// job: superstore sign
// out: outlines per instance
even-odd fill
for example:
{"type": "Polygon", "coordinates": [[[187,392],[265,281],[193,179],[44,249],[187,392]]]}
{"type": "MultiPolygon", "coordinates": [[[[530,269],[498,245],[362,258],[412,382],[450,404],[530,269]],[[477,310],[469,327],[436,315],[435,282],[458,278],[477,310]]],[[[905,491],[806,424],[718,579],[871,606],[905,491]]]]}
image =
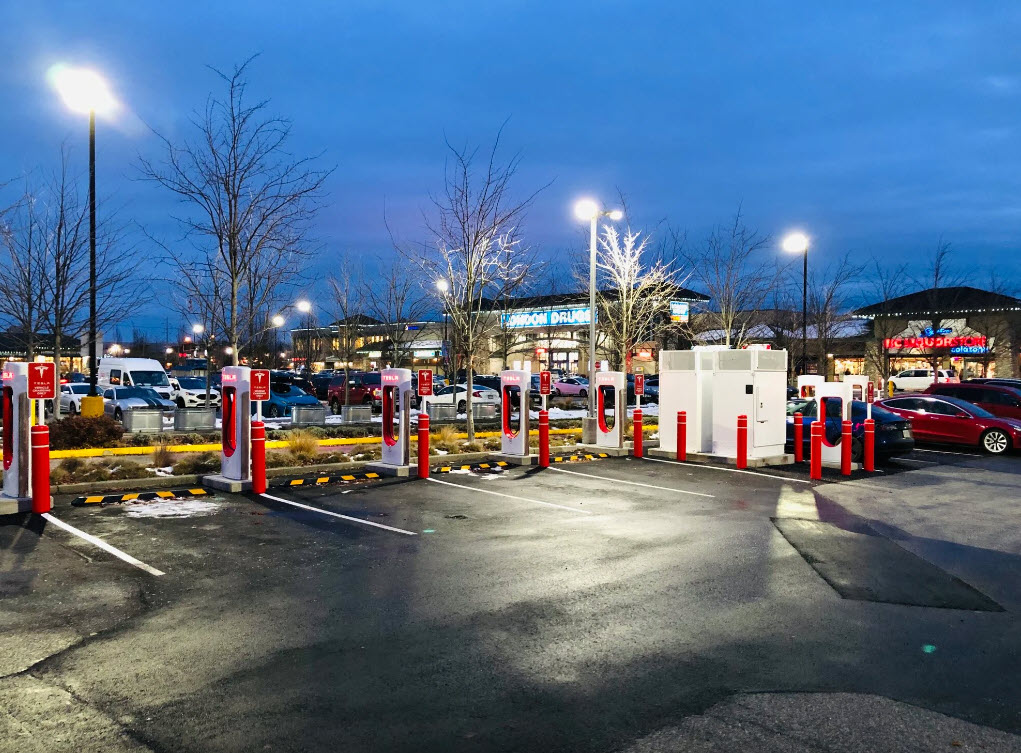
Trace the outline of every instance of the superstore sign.
{"type": "Polygon", "coordinates": [[[590,323],[590,307],[516,312],[503,314],[501,318],[503,326],[510,328],[551,327],[560,326],[585,325],[590,323]]]}
{"type": "Polygon", "coordinates": [[[988,351],[987,337],[979,335],[974,336],[940,336],[920,337],[888,338],[884,340],[884,347],[889,350],[908,349],[934,350],[941,349],[948,349],[952,352],[973,353],[988,351]]]}

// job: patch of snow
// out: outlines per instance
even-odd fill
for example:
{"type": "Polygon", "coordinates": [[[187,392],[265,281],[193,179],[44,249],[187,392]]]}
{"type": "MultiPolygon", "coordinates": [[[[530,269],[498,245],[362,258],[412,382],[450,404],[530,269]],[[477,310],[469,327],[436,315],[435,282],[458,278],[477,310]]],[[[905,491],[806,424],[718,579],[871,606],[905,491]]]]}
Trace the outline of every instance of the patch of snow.
{"type": "Polygon", "coordinates": [[[173,466],[166,466],[157,468],[149,467],[145,469],[148,472],[156,474],[158,476],[168,476],[173,475],[173,466]]]}
{"type": "Polygon", "coordinates": [[[131,504],[126,508],[125,513],[128,517],[137,518],[183,518],[212,515],[218,511],[221,505],[217,503],[203,500],[155,500],[150,502],[142,502],[131,504]]]}
{"type": "Polygon", "coordinates": [[[437,449],[436,452],[437,455],[445,455],[449,454],[447,450],[437,449]]]}

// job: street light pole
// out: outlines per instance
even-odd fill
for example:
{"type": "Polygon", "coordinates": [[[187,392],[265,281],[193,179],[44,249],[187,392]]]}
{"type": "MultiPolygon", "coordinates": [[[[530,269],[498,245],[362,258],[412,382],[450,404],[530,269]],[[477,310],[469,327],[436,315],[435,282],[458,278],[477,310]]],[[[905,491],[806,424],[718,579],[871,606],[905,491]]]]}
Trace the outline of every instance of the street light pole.
{"type": "Polygon", "coordinates": [[[807,373],[807,289],[808,251],[810,243],[808,236],[801,232],[792,232],[784,237],[781,244],[784,251],[791,253],[801,253],[803,257],[802,336],[802,347],[800,371],[802,375],[807,373]]]}
{"type": "Polygon", "coordinates": [[[95,109],[89,111],[89,196],[90,218],[90,278],[89,301],[89,359],[90,363],[89,396],[94,397],[98,395],[97,386],[98,371],[97,360],[97,299],[96,238],[96,180],[95,157],[95,109]]]}
{"type": "MultiPolygon", "coordinates": [[[[589,374],[588,397],[588,418],[590,422],[596,418],[596,396],[594,391],[596,375],[596,311],[597,225],[599,218],[606,217],[615,222],[623,219],[623,212],[619,210],[601,210],[597,203],[589,198],[577,201],[574,208],[575,216],[580,220],[588,220],[590,224],[589,262],[589,304],[590,312],[589,335],[589,374]]],[[[583,438],[585,433],[583,426],[583,438]]]]}
{"type": "Polygon", "coordinates": [[[808,246],[806,242],[803,252],[803,296],[802,319],[802,343],[801,366],[801,372],[804,376],[807,370],[807,280],[808,258],[807,254],[808,246]]]}

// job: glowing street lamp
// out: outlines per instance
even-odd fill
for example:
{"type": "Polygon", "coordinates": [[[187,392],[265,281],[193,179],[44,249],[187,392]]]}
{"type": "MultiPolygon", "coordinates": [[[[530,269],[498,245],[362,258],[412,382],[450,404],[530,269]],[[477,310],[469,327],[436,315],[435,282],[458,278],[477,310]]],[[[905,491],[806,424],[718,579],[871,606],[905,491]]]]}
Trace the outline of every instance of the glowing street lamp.
{"type": "Polygon", "coordinates": [[[807,254],[810,243],[808,236],[802,232],[796,231],[790,233],[783,238],[781,245],[785,252],[796,254],[800,253],[803,257],[803,300],[802,323],[802,348],[800,373],[805,375],[807,368],[807,254]]]}
{"type": "Polygon", "coordinates": [[[98,373],[96,348],[97,325],[96,214],[95,126],[96,113],[112,114],[119,106],[103,78],[95,71],[58,64],[51,67],[48,73],[48,77],[68,108],[74,112],[89,115],[89,201],[90,223],[89,248],[90,270],[89,301],[89,392],[87,397],[92,399],[83,401],[83,415],[90,416],[102,415],[103,405],[94,399],[98,397],[97,382],[98,373]]]}
{"type": "Polygon", "coordinates": [[[596,377],[596,359],[595,355],[596,339],[596,262],[597,240],[597,222],[603,216],[614,222],[620,221],[624,216],[621,210],[604,210],[592,199],[584,198],[577,201],[574,206],[575,217],[580,221],[588,221],[590,225],[590,247],[589,292],[590,314],[589,337],[589,371],[588,412],[590,420],[594,420],[596,415],[596,398],[594,388],[596,377]]]}

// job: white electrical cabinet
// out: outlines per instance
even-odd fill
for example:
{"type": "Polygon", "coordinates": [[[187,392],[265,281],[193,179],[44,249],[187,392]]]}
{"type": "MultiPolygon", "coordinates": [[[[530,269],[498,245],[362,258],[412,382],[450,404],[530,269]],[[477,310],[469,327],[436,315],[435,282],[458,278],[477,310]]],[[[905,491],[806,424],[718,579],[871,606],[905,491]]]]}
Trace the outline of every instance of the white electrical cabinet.
{"type": "Polygon", "coordinates": [[[714,351],[715,365],[712,392],[712,454],[734,458],[737,454],[737,420],[739,415],[747,415],[748,423],[747,457],[758,458],[783,455],[786,435],[787,352],[783,350],[742,349],[714,351]]]}
{"type": "Polygon", "coordinates": [[[660,382],[659,425],[660,447],[671,452],[676,451],[677,433],[677,415],[680,410],[686,413],[686,451],[694,453],[712,452],[714,374],[715,370],[715,352],[706,350],[687,350],[683,351],[660,351],[660,382]]]}

